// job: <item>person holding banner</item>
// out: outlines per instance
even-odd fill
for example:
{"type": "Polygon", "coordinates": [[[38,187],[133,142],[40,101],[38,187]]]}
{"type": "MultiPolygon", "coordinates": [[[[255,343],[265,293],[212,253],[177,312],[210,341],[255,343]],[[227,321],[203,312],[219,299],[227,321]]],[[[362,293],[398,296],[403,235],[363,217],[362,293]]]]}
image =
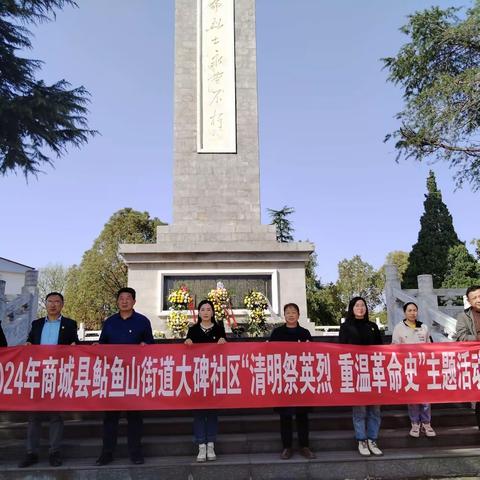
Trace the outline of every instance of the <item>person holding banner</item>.
{"type": "MultiPolygon", "coordinates": [[[[202,300],[198,306],[198,316],[197,323],[189,328],[187,333],[187,337],[184,343],[189,346],[195,343],[213,343],[222,344],[226,343],[226,336],[224,326],[215,320],[214,307],[213,303],[208,300],[202,300]]],[[[217,459],[214,448],[218,430],[218,413],[214,410],[195,410],[193,427],[195,444],[198,444],[198,449],[197,462],[213,461],[217,459]]]]}
{"type": "MultiPolygon", "coordinates": [[[[105,320],[99,340],[99,344],[107,344],[138,345],[153,344],[154,340],[150,320],[133,309],[136,302],[136,291],[132,288],[126,287],[120,289],[117,293],[117,304],[119,311],[105,320]]],[[[104,416],[103,429],[103,446],[101,454],[96,461],[97,466],[107,465],[113,461],[113,453],[116,447],[118,432],[118,426],[120,415],[120,411],[107,411],[104,416]]],[[[131,461],[135,465],[144,464],[141,442],[143,423],[143,415],[142,411],[128,410],[126,414],[128,424],[127,431],[128,449],[131,461]]]]}
{"type": "MultiPolygon", "coordinates": [[[[427,343],[429,339],[428,327],[423,323],[417,320],[418,308],[414,302],[408,302],[403,305],[403,310],[405,314],[405,319],[396,325],[393,332],[392,339],[392,344],[408,344],[427,343]]],[[[408,404],[408,411],[411,422],[411,428],[409,435],[415,438],[419,438],[421,430],[428,437],[435,437],[436,433],[431,426],[431,406],[427,403],[421,404],[408,404]]]]}
{"type": "Polygon", "coordinates": [[[475,285],[467,288],[466,295],[470,307],[466,309],[457,316],[456,332],[454,338],[458,341],[480,341],[480,285],[475,285]]]}
{"type": "MultiPolygon", "coordinates": [[[[346,317],[345,322],[341,325],[339,335],[339,343],[358,345],[379,345],[383,343],[380,332],[376,323],[369,321],[368,308],[365,299],[357,296],[350,300],[346,317]]],[[[381,415],[380,406],[376,405],[356,406],[352,407],[352,414],[356,440],[358,441],[358,450],[361,456],[378,455],[383,455],[377,444],[378,435],[381,422],[381,415]]]]}
{"type": "MultiPolygon", "coordinates": [[[[455,340],[463,342],[468,341],[480,341],[480,285],[474,285],[467,288],[466,293],[466,297],[470,307],[467,308],[456,317],[457,321],[456,326],[455,340]]],[[[480,401],[476,402],[475,410],[478,428],[480,428],[480,401]]]]}
{"type": "MultiPolygon", "coordinates": [[[[290,459],[293,453],[292,447],[293,439],[293,416],[295,413],[298,437],[300,447],[299,452],[302,456],[308,459],[312,459],[316,458],[315,454],[309,449],[309,424],[308,415],[309,407],[280,407],[276,409],[280,415],[280,427],[283,450],[280,455],[281,460],[285,460],[290,459]]],[[[271,334],[270,341],[304,342],[308,342],[312,340],[312,336],[308,330],[300,326],[298,321],[300,314],[298,305],[294,303],[289,303],[284,306],[284,312],[285,324],[274,329],[271,334]]]]}
{"type": "MultiPolygon", "coordinates": [[[[79,343],[76,321],[62,316],[62,311],[64,303],[64,298],[62,294],[57,292],[50,292],[45,299],[47,315],[32,322],[26,345],[71,345],[79,343]]],[[[60,450],[63,434],[63,419],[61,414],[54,412],[30,412],[27,430],[27,452],[25,458],[19,463],[18,468],[27,468],[37,463],[39,459],[38,454],[40,446],[41,428],[42,420],[49,419],[49,462],[51,466],[56,467],[63,465],[60,450]]]]}

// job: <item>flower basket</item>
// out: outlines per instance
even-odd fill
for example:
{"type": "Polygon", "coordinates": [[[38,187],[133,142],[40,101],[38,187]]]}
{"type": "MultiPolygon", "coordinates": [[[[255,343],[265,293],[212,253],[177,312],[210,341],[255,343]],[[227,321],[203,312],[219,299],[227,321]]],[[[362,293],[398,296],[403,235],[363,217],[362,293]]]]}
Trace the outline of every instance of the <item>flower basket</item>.
{"type": "Polygon", "coordinates": [[[167,319],[167,325],[171,332],[174,338],[183,338],[185,335],[189,325],[189,321],[188,314],[184,311],[188,311],[189,307],[192,303],[193,299],[188,289],[184,284],[179,289],[171,291],[168,297],[168,301],[170,305],[169,309],[170,313],[167,319]]]}
{"type": "Polygon", "coordinates": [[[209,300],[213,303],[215,312],[215,317],[216,321],[223,322],[227,316],[226,312],[230,305],[230,296],[226,288],[222,285],[217,285],[217,288],[210,290],[207,296],[208,300],[209,300]]]}
{"type": "Polygon", "coordinates": [[[249,310],[246,330],[251,337],[255,337],[263,335],[266,330],[266,310],[268,307],[268,301],[262,293],[254,290],[252,290],[244,297],[244,305],[249,310]]]}

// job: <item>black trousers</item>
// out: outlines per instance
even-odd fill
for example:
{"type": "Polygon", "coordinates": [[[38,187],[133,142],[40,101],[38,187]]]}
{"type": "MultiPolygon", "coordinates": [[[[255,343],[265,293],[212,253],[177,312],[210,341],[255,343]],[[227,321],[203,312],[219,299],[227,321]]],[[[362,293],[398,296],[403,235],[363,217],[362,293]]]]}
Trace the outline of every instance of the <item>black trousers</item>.
{"type": "MultiPolygon", "coordinates": [[[[299,447],[309,447],[309,421],[307,412],[300,412],[298,411],[295,413],[299,447]]],[[[283,448],[291,448],[293,443],[293,414],[280,413],[280,417],[281,437],[283,448]]]]}
{"type": "MultiPolygon", "coordinates": [[[[128,450],[131,457],[133,456],[142,455],[141,439],[143,428],[143,411],[127,411],[126,414],[128,424],[127,429],[128,450]]],[[[118,425],[121,411],[109,411],[105,413],[103,424],[103,452],[113,454],[117,443],[118,431],[118,425]]]]}
{"type": "Polygon", "coordinates": [[[50,454],[61,451],[60,450],[63,434],[63,419],[60,413],[48,412],[30,412],[27,430],[27,453],[38,454],[40,449],[41,427],[42,421],[49,420],[49,452],[50,454]]]}

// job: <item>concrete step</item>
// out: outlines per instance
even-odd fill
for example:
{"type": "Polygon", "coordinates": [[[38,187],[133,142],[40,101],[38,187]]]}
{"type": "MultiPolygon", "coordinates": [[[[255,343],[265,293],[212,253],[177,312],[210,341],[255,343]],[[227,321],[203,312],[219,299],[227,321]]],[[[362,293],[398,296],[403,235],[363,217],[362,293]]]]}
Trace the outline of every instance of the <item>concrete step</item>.
{"type": "MultiPolygon", "coordinates": [[[[270,415],[275,410],[272,408],[263,408],[261,409],[249,408],[243,409],[229,409],[219,410],[222,416],[237,416],[270,415]]],[[[156,410],[154,411],[145,411],[145,417],[152,418],[168,418],[191,417],[191,410],[156,410]]],[[[63,413],[65,420],[93,420],[103,418],[103,412],[99,411],[75,411],[63,413]]],[[[23,422],[28,412],[4,411],[0,413],[0,423],[9,422],[23,422]]],[[[333,412],[342,413],[346,413],[351,412],[351,407],[347,406],[330,406],[328,407],[312,407],[314,413],[323,413],[332,414],[333,412]]],[[[433,404],[432,409],[448,410],[471,409],[471,403],[451,403],[447,404],[433,404]]],[[[386,405],[381,407],[383,412],[403,410],[407,407],[404,405],[386,405]]]]}
{"type": "MultiPolygon", "coordinates": [[[[460,447],[465,445],[480,444],[480,433],[477,427],[445,427],[437,428],[437,437],[429,438],[422,436],[416,440],[408,435],[409,429],[380,429],[379,446],[384,450],[447,447],[460,447]]],[[[240,433],[219,435],[216,445],[216,450],[219,455],[265,453],[279,453],[282,448],[279,432],[240,433]]],[[[192,435],[150,436],[143,437],[143,452],[146,457],[161,457],[194,456],[196,448],[192,441],[192,435]]],[[[356,451],[357,446],[352,431],[335,430],[331,431],[312,431],[310,435],[310,446],[316,452],[356,451]]],[[[62,452],[65,458],[71,459],[94,458],[99,455],[102,445],[101,435],[88,438],[65,439],[62,448],[62,452]]],[[[23,455],[25,447],[25,438],[5,440],[1,443],[0,450],[5,457],[11,458],[23,455]]],[[[121,457],[127,457],[128,453],[126,440],[125,436],[120,436],[116,452],[121,457]]],[[[45,457],[48,451],[47,436],[42,443],[42,453],[45,457]]]]}
{"type": "MultiPolygon", "coordinates": [[[[234,433],[279,432],[279,415],[270,410],[269,412],[235,415],[221,413],[219,417],[219,430],[221,434],[234,433]]],[[[192,420],[191,411],[189,415],[175,416],[152,416],[148,413],[144,420],[144,436],[175,435],[191,435],[192,429],[192,420]]],[[[338,430],[352,431],[351,410],[333,410],[315,410],[309,415],[311,431],[338,430]]],[[[460,426],[476,426],[476,419],[472,408],[433,408],[432,423],[435,427],[460,426]]],[[[88,438],[102,435],[102,424],[103,414],[98,414],[94,417],[73,419],[66,416],[64,438],[88,438]]],[[[382,428],[390,429],[407,428],[410,424],[405,406],[398,409],[383,409],[382,414],[382,428]]],[[[16,422],[0,422],[0,439],[22,439],[26,436],[27,413],[20,417],[16,417],[16,422]]],[[[126,421],[121,418],[119,431],[122,436],[126,433],[126,421]]],[[[44,436],[48,435],[48,425],[45,421],[43,428],[44,436]]]]}
{"type": "Polygon", "coordinates": [[[480,449],[476,444],[459,448],[449,447],[395,449],[386,451],[383,457],[360,457],[356,451],[336,451],[318,452],[316,460],[306,460],[296,454],[288,461],[279,460],[278,453],[260,453],[229,455],[220,455],[217,461],[204,464],[197,464],[192,456],[165,457],[148,458],[144,466],[132,466],[125,459],[119,458],[107,467],[100,468],[93,466],[94,459],[69,460],[60,468],[51,468],[44,460],[32,468],[21,470],[17,469],[12,459],[1,463],[0,479],[5,480],[35,479],[48,480],[131,480],[135,479],[204,480],[218,479],[239,480],[346,480],[374,479],[402,480],[437,477],[476,476],[480,470],[480,449]]]}

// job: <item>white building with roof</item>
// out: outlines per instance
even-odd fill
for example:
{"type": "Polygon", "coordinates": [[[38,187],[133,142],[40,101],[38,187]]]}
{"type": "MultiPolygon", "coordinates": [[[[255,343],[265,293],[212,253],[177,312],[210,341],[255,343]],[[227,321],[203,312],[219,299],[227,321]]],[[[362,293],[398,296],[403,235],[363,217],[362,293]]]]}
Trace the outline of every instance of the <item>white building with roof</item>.
{"type": "Polygon", "coordinates": [[[28,271],[34,271],[35,267],[28,266],[12,260],[0,256],[0,280],[4,280],[6,282],[5,289],[5,295],[8,301],[21,294],[25,283],[25,273],[28,271]]]}

